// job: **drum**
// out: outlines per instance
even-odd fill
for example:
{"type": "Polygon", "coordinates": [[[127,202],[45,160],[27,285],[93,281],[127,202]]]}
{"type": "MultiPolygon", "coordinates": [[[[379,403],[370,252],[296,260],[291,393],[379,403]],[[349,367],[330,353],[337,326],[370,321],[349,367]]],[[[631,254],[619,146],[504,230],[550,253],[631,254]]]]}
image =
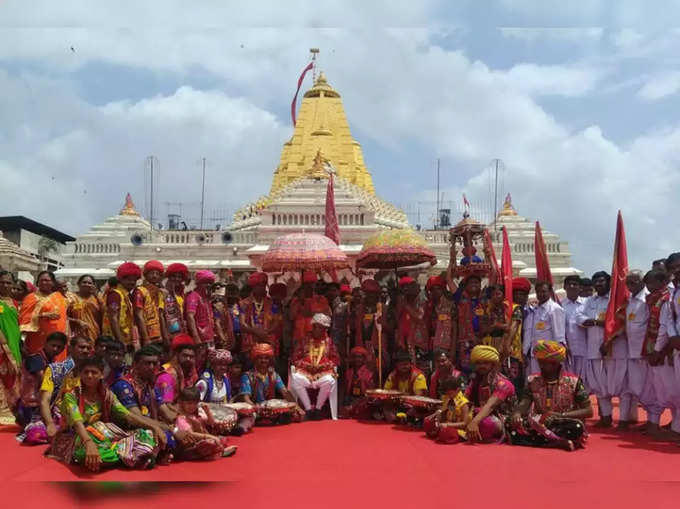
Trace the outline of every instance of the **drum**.
{"type": "Polygon", "coordinates": [[[384,401],[395,401],[399,400],[403,393],[399,391],[391,390],[377,389],[372,390],[367,390],[366,395],[369,401],[377,402],[384,401]]]}
{"type": "Polygon", "coordinates": [[[216,435],[228,435],[237,424],[238,416],[237,412],[233,409],[219,403],[206,403],[210,410],[213,416],[215,421],[214,425],[209,426],[209,431],[216,435]]]}
{"type": "Polygon", "coordinates": [[[252,416],[256,410],[255,406],[248,403],[242,402],[238,402],[234,403],[229,403],[224,405],[236,411],[239,417],[245,417],[252,416]]]}
{"type": "Polygon", "coordinates": [[[296,403],[281,399],[271,399],[257,405],[258,418],[259,417],[272,420],[284,414],[292,413],[296,407],[296,403]]]}
{"type": "Polygon", "coordinates": [[[441,400],[427,397],[423,396],[411,395],[405,395],[400,398],[404,404],[413,408],[430,412],[434,412],[441,406],[442,402],[441,400]]]}

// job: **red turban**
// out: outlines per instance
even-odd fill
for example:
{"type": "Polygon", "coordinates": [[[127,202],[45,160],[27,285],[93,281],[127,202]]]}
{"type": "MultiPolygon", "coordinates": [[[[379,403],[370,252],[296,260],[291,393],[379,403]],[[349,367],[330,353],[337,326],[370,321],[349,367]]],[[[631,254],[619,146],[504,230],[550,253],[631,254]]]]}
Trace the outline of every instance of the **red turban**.
{"type": "Polygon", "coordinates": [[[268,277],[266,273],[262,272],[255,272],[250,275],[248,279],[248,286],[253,287],[262,285],[266,285],[268,281],[268,277]]]}
{"type": "Polygon", "coordinates": [[[366,348],[360,346],[356,346],[351,349],[350,354],[352,355],[359,354],[368,357],[369,354],[366,348]]]}
{"type": "Polygon", "coordinates": [[[164,267],[162,263],[160,261],[156,260],[151,260],[146,262],[143,269],[143,273],[145,274],[150,271],[156,270],[160,272],[162,274],[164,271],[164,267]]]}
{"type": "Polygon", "coordinates": [[[120,279],[131,276],[135,276],[137,279],[141,278],[141,270],[139,266],[134,263],[130,262],[125,262],[118,267],[117,272],[117,278],[120,279]]]}
{"type": "Polygon", "coordinates": [[[195,278],[197,283],[213,283],[216,281],[216,277],[214,273],[208,270],[201,270],[196,273],[195,278]]]}
{"type": "Polygon", "coordinates": [[[531,282],[527,278],[523,278],[514,278],[512,281],[512,287],[513,291],[518,290],[528,292],[531,290],[531,282]]]}
{"type": "Polygon", "coordinates": [[[340,294],[351,294],[352,292],[352,291],[349,285],[341,285],[339,291],[340,294]]]}
{"type": "Polygon", "coordinates": [[[438,287],[445,288],[446,284],[444,280],[441,276],[433,276],[428,279],[426,286],[426,288],[438,287]]]}
{"type": "Polygon", "coordinates": [[[399,286],[401,287],[406,286],[410,284],[415,283],[415,280],[411,277],[407,276],[403,276],[399,281],[399,286]]]}
{"type": "Polygon", "coordinates": [[[185,279],[188,277],[189,272],[187,266],[181,263],[172,263],[167,267],[166,272],[166,276],[169,276],[171,274],[182,274],[185,279]]]}
{"type": "Polygon", "coordinates": [[[282,299],[286,297],[287,293],[287,286],[283,283],[275,283],[269,287],[269,295],[274,298],[282,299]]]}
{"type": "Polygon", "coordinates": [[[195,343],[192,337],[188,334],[180,333],[175,336],[172,341],[171,346],[171,350],[174,351],[181,347],[188,346],[194,346],[195,343]]]}
{"type": "Polygon", "coordinates": [[[253,359],[261,356],[274,357],[274,352],[272,346],[266,343],[257,343],[252,347],[251,351],[251,355],[253,359]]]}
{"type": "Polygon", "coordinates": [[[364,292],[371,293],[379,293],[381,289],[380,290],[380,285],[373,279],[367,279],[362,282],[361,287],[364,292]]]}
{"type": "Polygon", "coordinates": [[[316,273],[312,271],[304,271],[302,278],[303,283],[315,283],[318,281],[318,277],[316,273]]]}

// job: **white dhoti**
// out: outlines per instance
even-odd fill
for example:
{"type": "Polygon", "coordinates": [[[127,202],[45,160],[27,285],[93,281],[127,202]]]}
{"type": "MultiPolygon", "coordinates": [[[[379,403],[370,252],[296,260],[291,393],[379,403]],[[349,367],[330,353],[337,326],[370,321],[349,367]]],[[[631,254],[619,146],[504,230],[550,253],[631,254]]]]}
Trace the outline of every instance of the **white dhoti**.
{"type": "Polygon", "coordinates": [[[318,389],[318,394],[316,400],[316,409],[321,409],[328,399],[330,394],[337,384],[336,378],[330,374],[324,375],[313,381],[303,374],[294,371],[291,376],[290,385],[292,390],[295,394],[302,404],[306,411],[312,410],[310,398],[307,389],[318,389]]]}
{"type": "Polygon", "coordinates": [[[607,384],[607,391],[609,398],[614,397],[619,397],[619,421],[628,421],[630,418],[632,399],[631,394],[625,392],[627,381],[627,375],[628,359],[614,359],[608,358],[604,360],[604,367],[606,372],[607,384]]]}
{"type": "Polygon", "coordinates": [[[608,385],[607,374],[603,359],[588,359],[586,362],[586,374],[585,383],[597,397],[600,411],[600,418],[605,417],[611,417],[612,413],[612,407],[611,396],[608,390],[608,385]]]}
{"type": "Polygon", "coordinates": [[[644,359],[628,359],[627,366],[626,383],[623,392],[623,394],[631,399],[630,418],[627,420],[636,420],[637,416],[637,403],[641,403],[647,412],[649,421],[649,408],[653,405],[656,398],[651,380],[650,369],[648,362],[644,359]]]}
{"type": "Polygon", "coordinates": [[[571,372],[581,378],[587,390],[590,392],[590,388],[586,381],[586,368],[588,360],[583,356],[573,356],[567,360],[566,367],[567,371],[571,372]]]}
{"type": "Polygon", "coordinates": [[[666,364],[652,367],[651,371],[658,404],[662,410],[670,407],[673,419],[672,426],[673,431],[680,432],[680,411],[679,396],[680,388],[677,384],[675,368],[666,364]]]}

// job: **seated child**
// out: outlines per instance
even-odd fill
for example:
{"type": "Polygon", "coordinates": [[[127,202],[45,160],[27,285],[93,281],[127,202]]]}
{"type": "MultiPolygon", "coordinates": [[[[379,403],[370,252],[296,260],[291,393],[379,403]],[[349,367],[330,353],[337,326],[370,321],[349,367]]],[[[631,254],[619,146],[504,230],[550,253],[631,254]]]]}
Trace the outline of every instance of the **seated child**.
{"type": "Polygon", "coordinates": [[[461,390],[463,381],[461,376],[448,378],[442,382],[443,395],[442,400],[442,407],[425,419],[424,426],[427,436],[436,440],[437,442],[447,444],[453,444],[465,439],[465,430],[471,418],[470,403],[461,390]]]}
{"type": "Polygon", "coordinates": [[[233,455],[238,447],[226,445],[227,437],[220,437],[207,433],[210,426],[215,424],[214,418],[208,406],[200,403],[200,391],[194,387],[189,387],[181,390],[178,399],[179,412],[176,419],[174,432],[176,437],[181,431],[186,434],[179,440],[177,455],[182,460],[209,460],[233,455]]]}

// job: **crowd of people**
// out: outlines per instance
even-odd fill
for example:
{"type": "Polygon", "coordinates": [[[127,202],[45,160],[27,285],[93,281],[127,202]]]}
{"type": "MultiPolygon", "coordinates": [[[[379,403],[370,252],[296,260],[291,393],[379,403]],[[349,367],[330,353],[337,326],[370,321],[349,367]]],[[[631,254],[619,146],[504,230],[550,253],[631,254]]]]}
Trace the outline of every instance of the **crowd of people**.
{"type": "Polygon", "coordinates": [[[142,469],[179,460],[215,459],[235,453],[226,436],[250,432],[254,425],[271,425],[338,417],[383,421],[418,427],[439,443],[494,442],[573,450],[586,445],[585,419],[594,414],[590,395],[597,396],[598,427],[612,427],[612,398],[618,398],[620,429],[635,427],[641,405],[647,415],[646,423],[634,429],[664,441],[678,441],[680,430],[680,253],[675,253],[646,272],[630,271],[625,281],[630,292],[624,328],[611,343],[604,343],[604,321],[610,294],[610,275],[600,270],[590,278],[566,277],[561,300],[549,282],[513,279],[511,304],[502,286],[487,284],[475,274],[456,282],[452,270],[429,278],[423,289],[413,277],[375,279],[367,277],[356,287],[322,281],[315,272],[304,272],[297,287],[271,282],[267,274],[255,271],[241,286],[232,279],[218,281],[215,274],[204,269],[191,276],[186,266],[149,261],[142,267],[128,261],[119,267],[116,276],[99,288],[93,276],[81,276],[75,292],[48,271],[39,273],[34,286],[0,271],[0,378],[5,406],[21,429],[16,439],[25,445],[46,444],[48,456],[95,471],[113,464],[142,469]],[[660,415],[668,408],[673,416],[669,430],[660,426],[660,415]]]}

